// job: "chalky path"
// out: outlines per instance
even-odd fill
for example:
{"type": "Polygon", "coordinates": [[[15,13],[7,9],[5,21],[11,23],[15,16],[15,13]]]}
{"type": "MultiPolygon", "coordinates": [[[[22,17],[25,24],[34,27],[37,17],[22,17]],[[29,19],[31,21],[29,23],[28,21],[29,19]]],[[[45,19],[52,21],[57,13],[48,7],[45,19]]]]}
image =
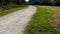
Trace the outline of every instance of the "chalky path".
{"type": "Polygon", "coordinates": [[[32,6],[29,6],[28,8],[20,10],[15,12],[2,17],[0,17],[0,34],[23,34],[23,32],[28,23],[31,19],[34,13],[36,13],[36,7],[32,6]]]}

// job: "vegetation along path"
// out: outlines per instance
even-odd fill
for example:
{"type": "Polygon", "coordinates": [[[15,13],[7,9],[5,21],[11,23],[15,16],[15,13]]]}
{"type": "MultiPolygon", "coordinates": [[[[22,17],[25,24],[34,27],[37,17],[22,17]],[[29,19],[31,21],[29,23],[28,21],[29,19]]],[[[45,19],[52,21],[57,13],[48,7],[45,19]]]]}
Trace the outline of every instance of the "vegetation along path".
{"type": "Polygon", "coordinates": [[[28,23],[31,19],[32,15],[36,12],[36,8],[32,6],[29,6],[28,8],[21,10],[15,12],[2,17],[0,17],[0,34],[23,34],[23,32],[28,23]]]}

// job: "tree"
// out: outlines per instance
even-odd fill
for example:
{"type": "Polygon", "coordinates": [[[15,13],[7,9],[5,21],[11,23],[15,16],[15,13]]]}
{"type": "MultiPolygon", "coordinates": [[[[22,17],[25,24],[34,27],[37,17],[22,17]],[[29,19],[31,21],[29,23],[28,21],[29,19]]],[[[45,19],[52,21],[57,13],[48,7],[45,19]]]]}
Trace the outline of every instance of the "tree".
{"type": "Polygon", "coordinates": [[[16,8],[18,5],[22,5],[26,3],[25,0],[0,0],[0,7],[2,7],[3,9],[4,10],[6,7],[9,8],[10,7],[11,8],[12,6],[14,7],[15,6],[16,8]],[[13,5],[14,5],[14,6],[13,5]],[[8,6],[8,7],[7,7],[8,6]]]}
{"type": "Polygon", "coordinates": [[[56,5],[60,6],[60,0],[57,0],[55,4],[56,5]]]}

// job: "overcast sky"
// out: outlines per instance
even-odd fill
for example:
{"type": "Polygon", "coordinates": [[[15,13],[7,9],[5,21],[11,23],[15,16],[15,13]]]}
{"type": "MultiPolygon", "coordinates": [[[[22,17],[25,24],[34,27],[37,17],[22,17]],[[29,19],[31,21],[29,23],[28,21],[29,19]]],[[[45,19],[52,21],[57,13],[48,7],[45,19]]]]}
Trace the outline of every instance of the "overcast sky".
{"type": "Polygon", "coordinates": [[[30,0],[24,0],[28,2],[30,0]]]}

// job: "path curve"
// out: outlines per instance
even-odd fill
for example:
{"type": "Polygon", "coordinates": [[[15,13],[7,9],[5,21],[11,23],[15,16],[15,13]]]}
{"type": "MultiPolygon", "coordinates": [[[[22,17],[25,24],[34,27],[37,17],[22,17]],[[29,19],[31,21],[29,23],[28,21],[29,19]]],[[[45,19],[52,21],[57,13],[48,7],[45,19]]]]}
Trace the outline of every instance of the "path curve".
{"type": "Polygon", "coordinates": [[[0,17],[0,34],[23,34],[24,29],[27,25],[29,21],[30,21],[33,14],[36,13],[36,7],[30,6],[28,8],[21,10],[15,12],[2,17],[0,17]]]}

